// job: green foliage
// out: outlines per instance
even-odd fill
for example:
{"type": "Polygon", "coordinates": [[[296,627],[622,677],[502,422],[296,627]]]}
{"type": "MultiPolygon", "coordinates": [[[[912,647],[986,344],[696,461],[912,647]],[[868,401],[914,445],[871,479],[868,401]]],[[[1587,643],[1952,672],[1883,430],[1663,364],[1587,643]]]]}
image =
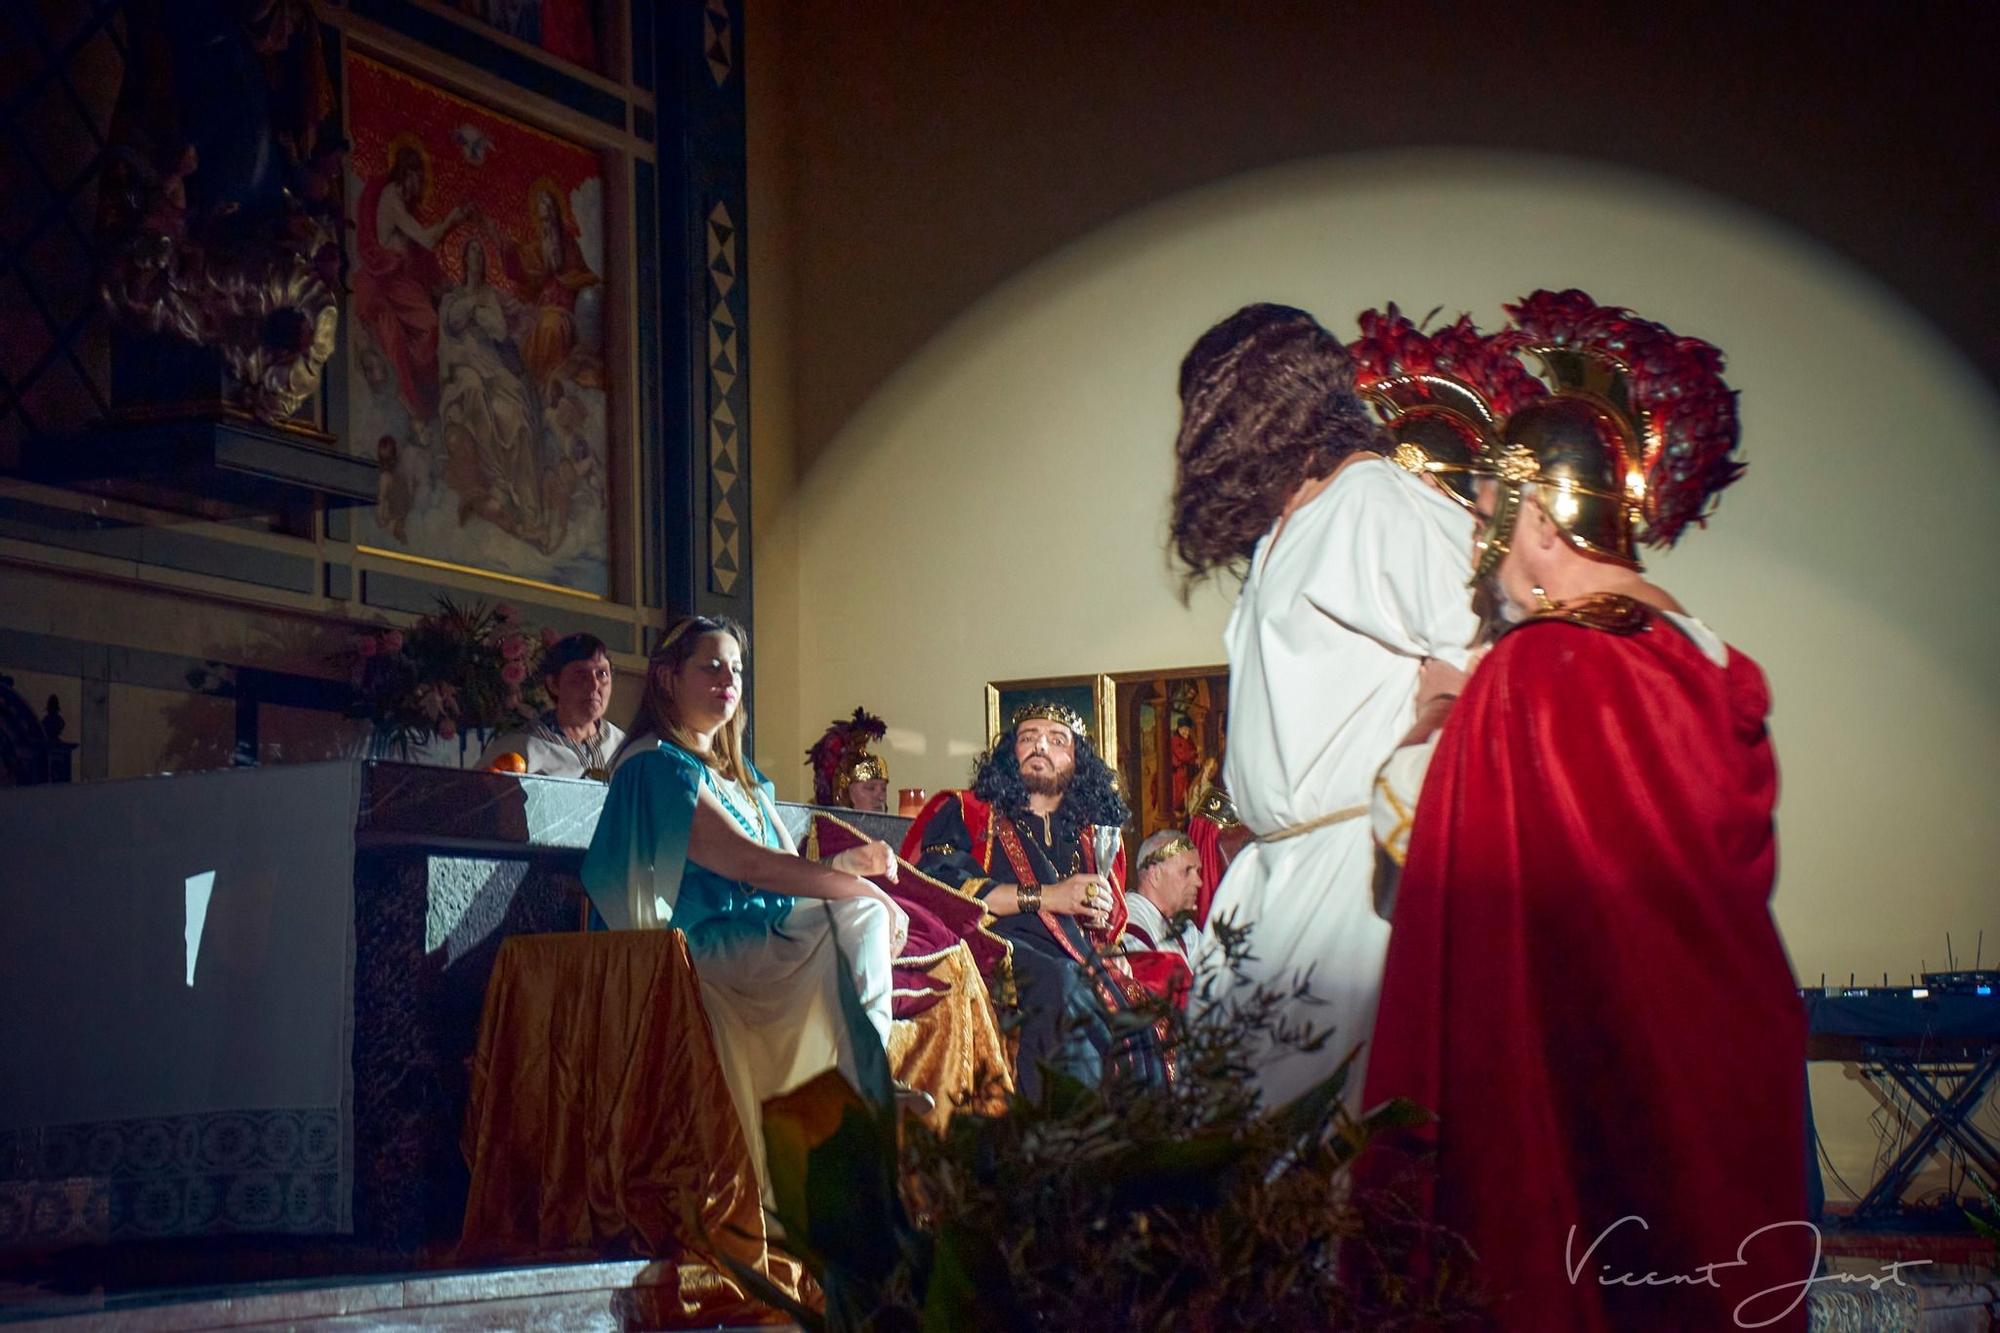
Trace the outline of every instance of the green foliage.
{"type": "MultiPolygon", "coordinates": [[[[1280,1013],[1307,992],[1303,983],[1287,994],[1258,989],[1245,999],[1221,1000],[1205,985],[1184,1014],[1166,1007],[1132,1022],[1164,1020],[1177,1077],[1161,1087],[1113,1067],[1098,1088],[1046,1068],[1040,1098],[1009,1097],[1003,1116],[959,1112],[942,1135],[913,1120],[896,1139],[893,1107],[881,1090],[864,1100],[833,1075],[767,1108],[766,1131],[785,1247],[799,1256],[827,1293],[824,1312],[775,1299],[808,1329],[851,1330],[1059,1329],[1236,1330],[1391,1328],[1454,1317],[1471,1308],[1450,1259],[1459,1249],[1394,1204],[1356,1193],[1348,1167],[1373,1134],[1429,1120],[1421,1109],[1398,1101],[1354,1117],[1341,1100],[1353,1053],[1326,1080],[1287,1106],[1260,1108],[1248,1079],[1254,1065],[1286,1049],[1320,1050],[1328,1034],[1286,1026],[1280,1013]],[[1400,1278],[1401,1259],[1420,1244],[1440,1259],[1425,1282],[1400,1278]]],[[[1218,927],[1232,967],[1247,960],[1242,933],[1218,927]]],[[[775,1295],[751,1273],[738,1272],[769,1301],[775,1295]]]]}

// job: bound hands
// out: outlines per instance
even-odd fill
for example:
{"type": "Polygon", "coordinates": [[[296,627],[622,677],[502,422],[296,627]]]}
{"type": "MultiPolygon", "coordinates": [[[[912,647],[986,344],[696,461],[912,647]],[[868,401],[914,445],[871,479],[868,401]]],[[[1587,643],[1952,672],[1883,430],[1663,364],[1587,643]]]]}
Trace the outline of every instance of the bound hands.
{"type": "Polygon", "coordinates": [[[1411,730],[1398,742],[1398,747],[1424,743],[1441,728],[1453,704],[1469,679],[1469,669],[1476,664],[1476,657],[1464,671],[1440,659],[1426,657],[1421,661],[1415,699],[1415,714],[1411,730]]]}
{"type": "Polygon", "coordinates": [[[1109,923],[1113,900],[1108,881],[1100,874],[1079,874],[1070,876],[1043,889],[1041,899],[1042,909],[1059,914],[1079,916],[1087,927],[1104,930],[1109,923]]]}
{"type": "Polygon", "coordinates": [[[1468,680],[1468,673],[1438,658],[1424,658],[1420,666],[1415,703],[1419,712],[1434,705],[1447,705],[1459,696],[1468,680]]]}

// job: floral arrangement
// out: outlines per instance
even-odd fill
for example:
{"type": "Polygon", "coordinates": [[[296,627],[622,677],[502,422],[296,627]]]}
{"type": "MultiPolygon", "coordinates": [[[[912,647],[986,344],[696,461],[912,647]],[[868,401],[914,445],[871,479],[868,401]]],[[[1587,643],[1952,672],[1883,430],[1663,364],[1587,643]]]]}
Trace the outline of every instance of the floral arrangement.
{"type": "Polygon", "coordinates": [[[332,660],[345,667],[355,690],[353,714],[373,720],[380,749],[399,753],[435,739],[450,740],[470,730],[502,728],[530,721],[547,704],[530,657],[555,641],[554,630],[542,629],[538,646],[511,604],[461,604],[440,596],[437,610],[406,629],[384,628],[365,631],[332,660]]]}

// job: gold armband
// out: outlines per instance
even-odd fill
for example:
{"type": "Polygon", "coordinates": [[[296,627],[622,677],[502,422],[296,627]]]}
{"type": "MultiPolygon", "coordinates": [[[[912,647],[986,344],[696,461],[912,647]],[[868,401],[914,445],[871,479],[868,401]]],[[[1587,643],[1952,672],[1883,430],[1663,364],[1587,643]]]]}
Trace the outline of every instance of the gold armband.
{"type": "Polygon", "coordinates": [[[1042,905],[1042,887],[1037,884],[1021,884],[1016,886],[1016,900],[1018,912],[1025,915],[1040,912],[1042,905]]]}

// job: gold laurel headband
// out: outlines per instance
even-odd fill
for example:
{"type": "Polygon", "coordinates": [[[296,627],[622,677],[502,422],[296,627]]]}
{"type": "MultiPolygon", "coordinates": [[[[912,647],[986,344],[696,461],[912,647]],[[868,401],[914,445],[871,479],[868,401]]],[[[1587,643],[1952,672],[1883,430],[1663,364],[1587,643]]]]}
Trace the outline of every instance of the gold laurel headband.
{"type": "Polygon", "coordinates": [[[1196,850],[1195,843],[1185,834],[1179,834],[1142,859],[1138,868],[1140,872],[1182,853],[1196,850]]]}

